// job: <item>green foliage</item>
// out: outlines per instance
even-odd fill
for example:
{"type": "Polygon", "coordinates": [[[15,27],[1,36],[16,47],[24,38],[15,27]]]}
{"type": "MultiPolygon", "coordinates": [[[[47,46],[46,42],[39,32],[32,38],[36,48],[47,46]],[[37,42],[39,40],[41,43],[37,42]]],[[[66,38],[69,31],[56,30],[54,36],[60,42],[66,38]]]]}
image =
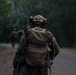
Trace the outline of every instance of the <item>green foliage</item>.
{"type": "Polygon", "coordinates": [[[14,27],[18,29],[17,30],[21,29],[23,25],[27,24],[30,21],[28,21],[30,16],[33,16],[38,14],[42,15],[48,19],[48,22],[46,26],[54,35],[56,38],[60,46],[69,47],[76,47],[76,1],[74,0],[47,0],[49,1],[45,0],[4,0],[0,1],[0,15],[1,15],[0,17],[0,21],[3,21],[0,24],[0,28],[2,31],[0,31],[0,36],[2,36],[2,35],[4,36],[6,33],[4,35],[3,34],[3,31],[5,31],[4,29],[8,29],[11,32],[14,27]],[[3,19],[1,16],[5,16],[3,19]]]}
{"type": "MultiPolygon", "coordinates": [[[[3,41],[2,38],[3,40],[3,36],[6,37],[4,35],[8,34],[5,32],[7,31],[4,31],[7,26],[9,23],[9,19],[7,18],[12,12],[13,8],[12,7],[12,3],[8,0],[0,0],[0,42],[2,40],[3,41]],[[6,33],[6,34],[5,34],[5,33],[6,33]]],[[[4,38],[4,40],[5,40],[5,39],[4,38]]]]}
{"type": "Polygon", "coordinates": [[[0,16],[5,16],[9,14],[12,10],[12,6],[11,2],[10,2],[6,0],[1,0],[0,3],[0,16]]]}

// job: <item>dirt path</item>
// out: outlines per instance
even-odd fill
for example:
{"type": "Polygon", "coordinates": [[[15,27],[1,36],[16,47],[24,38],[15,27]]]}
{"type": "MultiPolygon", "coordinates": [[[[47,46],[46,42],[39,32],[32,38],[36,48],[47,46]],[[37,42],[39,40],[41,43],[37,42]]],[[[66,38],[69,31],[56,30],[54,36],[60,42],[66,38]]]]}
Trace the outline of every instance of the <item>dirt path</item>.
{"type": "Polygon", "coordinates": [[[12,63],[16,49],[8,48],[4,47],[6,48],[1,47],[0,50],[0,75],[12,75],[12,72],[13,68],[12,63]]]}
{"type": "MultiPolygon", "coordinates": [[[[58,56],[55,58],[54,63],[52,67],[52,75],[76,75],[76,50],[74,49],[70,50],[72,49],[61,49],[61,50],[58,56]]],[[[1,47],[0,50],[0,75],[12,75],[12,72],[13,68],[12,63],[14,57],[15,51],[16,53],[16,48],[12,48],[11,47],[9,48],[8,48],[4,47],[6,48],[1,47]]]]}
{"type": "Polygon", "coordinates": [[[54,63],[52,67],[52,75],[76,75],[76,50],[74,49],[61,49],[61,50],[58,56],[55,58],[54,63]]]}

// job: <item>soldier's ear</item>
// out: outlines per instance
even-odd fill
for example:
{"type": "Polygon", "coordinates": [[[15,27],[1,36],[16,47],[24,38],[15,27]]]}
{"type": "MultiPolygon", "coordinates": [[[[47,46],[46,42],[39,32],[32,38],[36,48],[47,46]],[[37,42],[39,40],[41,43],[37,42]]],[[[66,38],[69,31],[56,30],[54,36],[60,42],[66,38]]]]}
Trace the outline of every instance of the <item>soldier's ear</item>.
{"type": "Polygon", "coordinates": [[[33,16],[30,16],[29,21],[29,22],[33,23],[33,16]]]}

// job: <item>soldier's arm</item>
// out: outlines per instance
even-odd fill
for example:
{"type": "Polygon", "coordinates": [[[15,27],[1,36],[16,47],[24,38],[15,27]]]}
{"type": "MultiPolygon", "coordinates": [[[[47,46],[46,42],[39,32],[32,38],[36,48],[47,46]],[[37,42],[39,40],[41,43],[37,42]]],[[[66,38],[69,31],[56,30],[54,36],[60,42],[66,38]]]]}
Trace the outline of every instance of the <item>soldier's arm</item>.
{"type": "Polygon", "coordinates": [[[16,53],[13,61],[13,66],[15,69],[18,65],[19,64],[21,63],[19,62],[24,62],[24,58],[23,58],[25,54],[26,47],[27,43],[25,35],[24,34],[20,41],[20,44],[19,45],[16,53]]]}
{"type": "Polygon", "coordinates": [[[50,44],[51,51],[50,52],[50,56],[52,60],[57,56],[60,50],[59,46],[53,34],[50,32],[50,40],[51,46],[50,44]]]}

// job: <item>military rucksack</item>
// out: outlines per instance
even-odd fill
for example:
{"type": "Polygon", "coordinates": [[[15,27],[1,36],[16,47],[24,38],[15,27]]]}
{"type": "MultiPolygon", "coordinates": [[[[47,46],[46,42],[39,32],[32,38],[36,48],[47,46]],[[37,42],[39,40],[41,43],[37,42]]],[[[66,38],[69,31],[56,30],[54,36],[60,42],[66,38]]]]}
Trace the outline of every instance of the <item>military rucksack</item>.
{"type": "Polygon", "coordinates": [[[36,28],[33,28],[29,31],[28,36],[28,40],[29,44],[26,51],[26,61],[29,65],[38,66],[45,66],[46,65],[46,61],[47,53],[48,52],[47,49],[46,44],[48,43],[49,39],[49,37],[47,33],[46,29],[42,28],[34,27],[36,28]]]}

